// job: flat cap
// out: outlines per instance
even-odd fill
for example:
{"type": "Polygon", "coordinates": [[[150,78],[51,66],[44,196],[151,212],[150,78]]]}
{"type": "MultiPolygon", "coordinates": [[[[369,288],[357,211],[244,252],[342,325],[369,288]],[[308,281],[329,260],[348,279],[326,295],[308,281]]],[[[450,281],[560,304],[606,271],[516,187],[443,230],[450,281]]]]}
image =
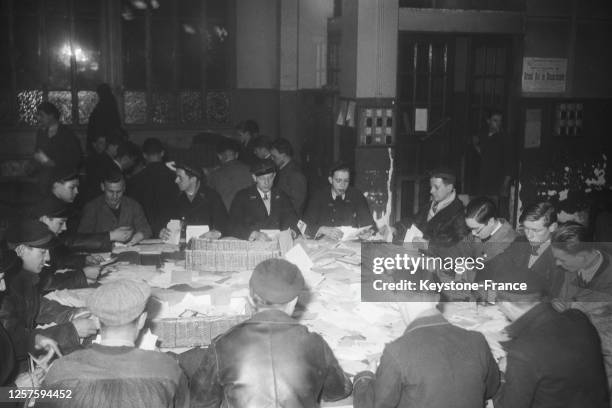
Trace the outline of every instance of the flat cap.
{"type": "Polygon", "coordinates": [[[36,248],[47,249],[57,246],[58,242],[54,234],[49,230],[48,226],[40,221],[36,220],[27,219],[12,225],[7,229],[5,237],[7,243],[16,246],[21,245],[25,245],[36,248]]]}
{"type": "Polygon", "coordinates": [[[67,204],[53,195],[51,195],[44,198],[29,208],[26,213],[29,218],[37,219],[43,216],[46,216],[50,218],[68,218],[70,211],[67,204]]]}
{"type": "Polygon", "coordinates": [[[52,170],[51,175],[51,181],[61,183],[73,180],[77,180],[79,176],[78,171],[74,168],[58,166],[60,167],[55,166],[52,170]]]}
{"type": "Polygon", "coordinates": [[[276,167],[273,161],[269,159],[262,159],[264,160],[259,160],[252,164],[250,170],[253,175],[258,176],[276,172],[276,167]]]}
{"type": "Polygon", "coordinates": [[[102,323],[108,326],[120,326],[131,322],[138,318],[145,309],[146,305],[151,293],[150,287],[144,282],[125,279],[111,282],[98,287],[87,301],[87,307],[102,323]]]}
{"type": "Polygon", "coordinates": [[[175,169],[183,169],[187,173],[198,178],[198,179],[202,179],[204,174],[203,175],[202,166],[193,159],[184,159],[175,161],[175,169]]]}
{"type": "Polygon", "coordinates": [[[287,303],[297,297],[304,288],[305,285],[303,276],[297,266],[283,259],[269,259],[258,264],[253,273],[250,280],[250,286],[253,291],[264,300],[273,304],[282,304],[287,303]]]}

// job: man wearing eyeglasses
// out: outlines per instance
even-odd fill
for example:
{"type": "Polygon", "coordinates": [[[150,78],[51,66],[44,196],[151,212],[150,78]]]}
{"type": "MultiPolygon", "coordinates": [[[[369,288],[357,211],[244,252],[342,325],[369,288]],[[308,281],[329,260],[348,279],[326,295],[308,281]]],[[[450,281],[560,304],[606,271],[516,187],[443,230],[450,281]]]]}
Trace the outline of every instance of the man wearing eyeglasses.
{"type": "Polygon", "coordinates": [[[519,220],[521,224],[524,235],[517,238],[506,252],[499,256],[489,263],[492,274],[496,280],[502,282],[511,281],[518,269],[526,269],[538,278],[549,296],[554,296],[559,292],[564,279],[563,273],[556,267],[554,258],[551,249],[551,236],[557,227],[557,214],[552,204],[548,202],[539,202],[525,208],[519,220]]]}

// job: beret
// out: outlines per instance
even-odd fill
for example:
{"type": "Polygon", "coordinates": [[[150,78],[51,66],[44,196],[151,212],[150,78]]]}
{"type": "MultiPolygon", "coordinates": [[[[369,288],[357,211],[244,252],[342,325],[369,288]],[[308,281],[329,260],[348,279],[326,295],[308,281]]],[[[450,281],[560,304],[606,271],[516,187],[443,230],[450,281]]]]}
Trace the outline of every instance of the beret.
{"type": "Polygon", "coordinates": [[[255,162],[255,163],[251,165],[251,171],[255,176],[259,176],[267,174],[276,172],[276,167],[273,161],[269,159],[262,159],[264,160],[259,160],[255,162]]]}
{"type": "Polygon", "coordinates": [[[195,160],[184,159],[182,160],[177,160],[175,163],[175,169],[183,169],[187,173],[198,178],[198,179],[202,179],[204,174],[203,175],[202,166],[195,162],[195,160]]]}
{"type": "Polygon", "coordinates": [[[266,301],[273,304],[283,304],[295,299],[304,288],[305,284],[302,274],[297,266],[283,259],[269,259],[258,264],[253,273],[250,280],[250,286],[254,293],[266,301]]]}
{"type": "Polygon", "coordinates": [[[36,248],[47,249],[57,246],[58,241],[53,233],[49,230],[48,226],[40,221],[36,220],[27,219],[12,225],[7,229],[5,237],[7,243],[17,246],[20,245],[25,245],[36,248]]]}
{"type": "Polygon", "coordinates": [[[61,183],[73,180],[78,180],[79,175],[77,170],[73,168],[59,166],[58,168],[57,166],[52,169],[51,176],[51,181],[61,183]]]}
{"type": "Polygon", "coordinates": [[[87,301],[87,307],[102,323],[108,326],[120,326],[134,321],[144,311],[151,292],[150,287],[144,282],[125,279],[111,282],[98,287],[87,301]]]}

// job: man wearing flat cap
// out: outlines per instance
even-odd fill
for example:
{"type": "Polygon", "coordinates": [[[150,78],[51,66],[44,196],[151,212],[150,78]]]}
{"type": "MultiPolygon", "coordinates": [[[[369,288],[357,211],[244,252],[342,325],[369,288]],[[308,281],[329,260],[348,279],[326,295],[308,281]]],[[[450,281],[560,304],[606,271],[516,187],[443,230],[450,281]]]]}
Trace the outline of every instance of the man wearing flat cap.
{"type": "MultiPolygon", "coordinates": [[[[219,194],[204,184],[203,179],[204,175],[201,166],[189,160],[174,162],[176,176],[175,181],[180,191],[175,197],[173,205],[169,212],[169,217],[165,224],[171,219],[178,219],[183,221],[183,229],[188,225],[205,225],[209,226],[209,231],[201,236],[202,238],[217,239],[226,234],[228,222],[227,211],[219,194]]],[[[171,234],[167,228],[162,228],[159,235],[161,239],[168,240],[171,234]]]]}
{"type": "Polygon", "coordinates": [[[249,166],[238,160],[240,148],[238,142],[228,138],[225,138],[216,145],[216,150],[217,156],[221,164],[208,175],[208,185],[220,194],[227,210],[229,211],[233,199],[236,193],[244,188],[251,186],[253,182],[249,166]]]}
{"type": "Polygon", "coordinates": [[[133,199],[124,195],[125,191],[125,179],[120,171],[112,171],[107,173],[100,187],[104,194],[88,202],[84,208],[78,230],[79,233],[97,233],[106,232],[113,240],[113,234],[117,234],[116,240],[132,246],[144,239],[150,238],[152,234],[148,221],[141,206],[133,199]]]}
{"type": "Polygon", "coordinates": [[[8,290],[0,308],[0,320],[12,337],[18,359],[23,360],[27,358],[27,353],[32,347],[31,342],[39,331],[34,329],[36,325],[41,324],[57,323],[56,325],[39,332],[57,341],[63,353],[69,353],[80,346],[80,339],[95,333],[96,329],[95,323],[90,319],[82,317],[77,317],[77,310],[47,299],[41,296],[40,279],[39,275],[49,258],[48,250],[57,244],[57,239],[41,221],[25,220],[9,227],[5,236],[8,246],[16,252],[21,261],[21,269],[7,280],[7,286],[8,290]]]}
{"type": "Polygon", "coordinates": [[[146,321],[147,315],[145,310],[150,294],[150,288],[146,283],[129,280],[120,280],[99,286],[87,301],[87,307],[100,322],[100,343],[75,352],[55,362],[49,371],[43,383],[44,387],[51,389],[71,389],[73,393],[68,405],[64,399],[56,406],[111,408],[128,406],[132,408],[169,407],[181,408],[189,406],[189,397],[187,381],[178,364],[174,359],[164,353],[139,349],[135,347],[135,343],[146,321]]]}
{"type": "Polygon", "coordinates": [[[455,174],[451,169],[442,167],[430,172],[430,194],[431,200],[430,205],[423,208],[414,216],[400,220],[395,226],[390,228],[396,240],[403,241],[407,230],[414,224],[423,234],[423,238],[416,238],[412,241],[422,244],[431,251],[435,253],[437,249],[447,248],[456,244],[466,236],[468,232],[464,217],[464,204],[457,198],[455,188],[456,178],[455,174]]]}
{"type": "Polygon", "coordinates": [[[276,168],[272,160],[267,159],[258,161],[250,167],[255,184],[239,191],[235,196],[230,209],[230,234],[236,238],[251,240],[268,240],[267,235],[260,230],[283,230],[290,229],[296,234],[298,230],[297,226],[298,218],[288,196],[281,190],[273,186],[276,173],[276,168]]]}
{"type": "Polygon", "coordinates": [[[191,379],[191,389],[192,407],[232,406],[237,408],[274,406],[281,407],[318,407],[321,399],[331,401],[342,399],[351,394],[352,384],[340,367],[328,344],[320,335],[309,332],[307,328],[291,318],[300,293],[304,288],[304,279],[298,267],[283,259],[270,259],[259,264],[255,269],[250,280],[251,300],[255,310],[253,317],[213,340],[202,360],[201,366],[191,379]]]}
{"type": "MultiPolygon", "coordinates": [[[[502,344],[507,352],[507,359],[504,382],[494,400],[495,407],[507,408],[522,407],[538,408],[551,407],[583,407],[602,408],[610,406],[606,375],[599,337],[595,328],[585,314],[573,308],[562,313],[556,312],[549,302],[545,301],[541,289],[532,290],[538,286],[528,285],[526,291],[505,291],[497,293],[497,304],[504,315],[512,322],[505,330],[511,339],[502,344]]],[[[527,281],[532,274],[527,272],[523,275],[527,281]]]]}
{"type": "Polygon", "coordinates": [[[372,226],[371,230],[365,232],[361,238],[368,238],[376,228],[374,221],[367,202],[362,192],[350,185],[350,167],[344,163],[337,163],[330,168],[328,180],[331,187],[326,187],[315,193],[309,201],[303,220],[306,224],[306,234],[314,238],[327,237],[337,240],[342,238],[343,232],[337,227],[348,226],[356,228],[372,226]]]}

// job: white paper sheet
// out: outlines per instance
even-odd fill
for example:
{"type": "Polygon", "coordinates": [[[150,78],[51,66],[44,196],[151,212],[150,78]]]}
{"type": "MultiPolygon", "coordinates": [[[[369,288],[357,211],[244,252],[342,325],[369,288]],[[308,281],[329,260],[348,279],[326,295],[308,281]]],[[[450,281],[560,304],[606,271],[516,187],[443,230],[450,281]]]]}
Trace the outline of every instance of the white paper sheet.
{"type": "Polygon", "coordinates": [[[275,240],[277,239],[279,234],[280,234],[280,230],[278,229],[263,229],[259,231],[267,235],[271,240],[275,240]]]}
{"type": "Polygon", "coordinates": [[[404,242],[410,243],[412,242],[414,238],[423,238],[423,233],[413,224],[406,232],[404,239],[404,242]]]}
{"type": "Polygon", "coordinates": [[[368,230],[372,227],[371,226],[367,226],[359,228],[355,228],[350,226],[342,226],[337,228],[343,233],[341,240],[342,241],[351,241],[359,239],[359,235],[363,232],[368,230]]]}
{"type": "Polygon", "coordinates": [[[206,233],[210,231],[209,226],[207,225],[188,225],[186,228],[186,242],[189,243],[190,239],[193,238],[197,238],[206,233]]]}
{"type": "Polygon", "coordinates": [[[166,227],[170,232],[170,238],[164,242],[169,243],[174,245],[178,245],[180,241],[181,225],[181,221],[179,220],[173,219],[168,222],[168,223],[166,227]]]}

